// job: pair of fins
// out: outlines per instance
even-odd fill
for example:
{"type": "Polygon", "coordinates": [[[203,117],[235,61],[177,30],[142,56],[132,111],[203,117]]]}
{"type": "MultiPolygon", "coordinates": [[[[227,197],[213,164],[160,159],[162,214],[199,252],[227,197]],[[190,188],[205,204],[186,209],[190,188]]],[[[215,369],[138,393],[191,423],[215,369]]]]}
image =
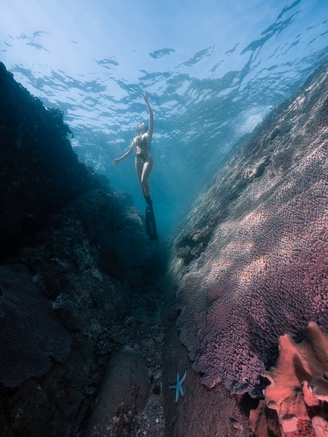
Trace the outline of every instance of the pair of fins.
{"type": "Polygon", "coordinates": [[[146,228],[146,234],[149,236],[150,240],[158,240],[158,236],[155,217],[153,210],[152,203],[148,204],[147,203],[145,216],[146,228]]]}

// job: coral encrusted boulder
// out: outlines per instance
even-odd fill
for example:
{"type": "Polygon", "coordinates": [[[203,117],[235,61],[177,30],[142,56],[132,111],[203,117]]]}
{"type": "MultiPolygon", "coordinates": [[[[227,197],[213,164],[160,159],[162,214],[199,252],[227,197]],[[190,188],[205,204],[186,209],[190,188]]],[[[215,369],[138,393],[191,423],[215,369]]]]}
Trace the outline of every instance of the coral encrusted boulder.
{"type": "MultiPolygon", "coordinates": [[[[202,382],[210,388],[221,382],[233,393],[241,394],[247,392],[254,397],[262,396],[261,373],[275,363],[278,352],[278,338],[288,331],[294,340],[304,339],[304,330],[310,321],[317,322],[325,331],[328,326],[328,94],[327,64],[310,78],[299,92],[275,110],[253,133],[243,148],[228,158],[210,189],[199,199],[185,228],[190,224],[196,237],[197,223],[202,227],[206,216],[212,225],[211,238],[199,258],[191,262],[180,283],[177,295],[177,308],[180,312],[178,323],[182,343],[186,345],[195,370],[203,374],[202,382]],[[246,171],[260,161],[265,163],[262,173],[250,178],[246,171]]],[[[180,257],[182,240],[180,235],[176,240],[180,257]]]]}

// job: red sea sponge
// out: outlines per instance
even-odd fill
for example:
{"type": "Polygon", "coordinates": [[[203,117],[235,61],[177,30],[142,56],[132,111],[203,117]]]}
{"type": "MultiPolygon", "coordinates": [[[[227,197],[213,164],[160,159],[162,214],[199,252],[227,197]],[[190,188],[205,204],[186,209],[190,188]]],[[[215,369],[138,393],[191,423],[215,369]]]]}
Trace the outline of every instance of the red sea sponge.
{"type": "MultiPolygon", "coordinates": [[[[177,294],[177,307],[181,312],[178,321],[181,342],[187,346],[195,370],[203,374],[202,382],[210,388],[221,382],[233,393],[248,393],[255,397],[261,396],[260,374],[274,363],[277,357],[278,338],[288,331],[295,340],[301,340],[308,322],[315,321],[324,329],[328,328],[328,146],[328,127],[321,125],[317,118],[328,97],[328,82],[325,69],[281,109],[277,109],[268,121],[258,129],[238,155],[232,157],[228,166],[230,173],[226,176],[218,177],[215,185],[200,199],[194,214],[204,211],[209,215],[220,216],[207,247],[198,260],[191,263],[179,286],[177,294]],[[221,201],[225,194],[233,191],[238,175],[244,181],[244,168],[260,159],[260,154],[271,157],[262,176],[252,180],[225,205],[221,201]],[[280,132],[278,136],[271,134],[278,127],[280,132]]],[[[191,217],[190,221],[194,227],[198,217],[191,217]]]]}
{"type": "Polygon", "coordinates": [[[279,338],[279,357],[276,367],[272,367],[269,372],[264,372],[264,376],[268,378],[270,383],[264,391],[265,400],[268,407],[277,411],[278,418],[284,432],[295,432],[300,421],[308,421],[312,419],[312,425],[316,436],[327,435],[328,431],[328,380],[323,376],[328,369],[328,336],[322,332],[316,323],[310,322],[306,330],[306,336],[303,342],[296,344],[287,333],[279,338]],[[321,431],[326,431],[322,435],[321,431]]]}

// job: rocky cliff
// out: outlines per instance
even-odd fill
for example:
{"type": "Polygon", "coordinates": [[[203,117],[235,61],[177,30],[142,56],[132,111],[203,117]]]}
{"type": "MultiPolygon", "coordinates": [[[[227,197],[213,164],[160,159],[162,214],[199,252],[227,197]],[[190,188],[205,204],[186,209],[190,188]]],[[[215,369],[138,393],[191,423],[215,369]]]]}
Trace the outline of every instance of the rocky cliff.
{"type": "MultiPolygon", "coordinates": [[[[58,109],[48,109],[17,82],[4,66],[0,64],[0,332],[0,436],[75,436],[81,434],[95,400],[112,352],[122,353],[123,347],[135,345],[134,334],[144,328],[144,319],[137,324],[133,315],[141,305],[145,313],[150,288],[140,296],[136,291],[145,286],[142,275],[148,270],[151,252],[142,214],[135,209],[130,194],[112,191],[108,181],[80,162],[70,143],[71,132],[63,120],[63,113],[58,109]]],[[[144,394],[140,404],[144,403],[151,389],[145,360],[135,352],[136,361],[145,365],[140,374],[147,375],[146,379],[131,387],[128,373],[115,383],[127,389],[131,403],[142,385],[144,394]]],[[[126,419],[130,404],[120,408],[120,415],[113,425],[117,429],[129,429],[136,410],[126,419]]],[[[151,294],[152,317],[157,317],[156,298],[151,294]]],[[[119,405],[113,404],[114,416],[119,405]]],[[[143,338],[150,342],[148,333],[143,338]]]]}

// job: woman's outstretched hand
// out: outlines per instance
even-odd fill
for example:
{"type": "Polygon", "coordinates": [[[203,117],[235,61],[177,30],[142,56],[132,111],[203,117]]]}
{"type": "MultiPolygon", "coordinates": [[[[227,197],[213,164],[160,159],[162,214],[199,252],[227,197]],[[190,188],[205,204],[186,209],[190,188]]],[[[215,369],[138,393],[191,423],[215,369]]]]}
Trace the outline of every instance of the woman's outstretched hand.
{"type": "Polygon", "coordinates": [[[145,91],[143,95],[144,99],[146,104],[148,104],[148,100],[149,96],[148,91],[145,91]]]}
{"type": "Polygon", "coordinates": [[[117,158],[113,160],[112,165],[118,165],[120,162],[120,160],[121,159],[117,158]]]}

